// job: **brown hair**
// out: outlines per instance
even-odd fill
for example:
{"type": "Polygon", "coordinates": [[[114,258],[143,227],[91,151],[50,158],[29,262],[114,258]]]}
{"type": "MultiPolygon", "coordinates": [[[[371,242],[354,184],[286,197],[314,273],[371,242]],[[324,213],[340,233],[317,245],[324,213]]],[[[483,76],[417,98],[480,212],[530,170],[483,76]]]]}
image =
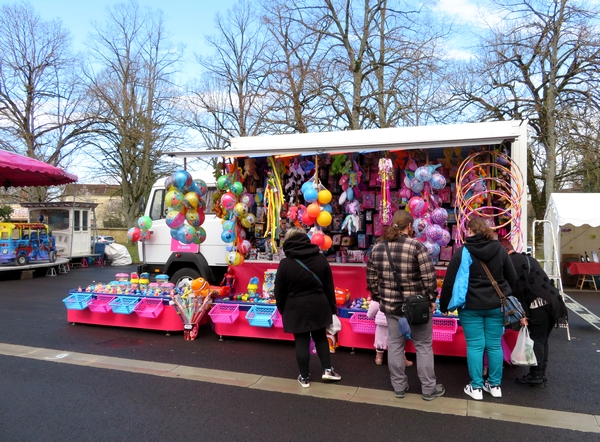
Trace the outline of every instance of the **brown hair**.
{"type": "Polygon", "coordinates": [[[489,240],[495,240],[495,236],[493,231],[487,224],[484,218],[480,217],[474,217],[468,221],[467,226],[474,234],[481,234],[485,238],[489,240]]]}
{"type": "Polygon", "coordinates": [[[388,227],[384,234],[384,239],[388,241],[395,241],[400,236],[401,232],[405,230],[407,226],[412,225],[414,219],[412,215],[404,210],[399,210],[394,213],[392,221],[392,225],[388,227]]]}

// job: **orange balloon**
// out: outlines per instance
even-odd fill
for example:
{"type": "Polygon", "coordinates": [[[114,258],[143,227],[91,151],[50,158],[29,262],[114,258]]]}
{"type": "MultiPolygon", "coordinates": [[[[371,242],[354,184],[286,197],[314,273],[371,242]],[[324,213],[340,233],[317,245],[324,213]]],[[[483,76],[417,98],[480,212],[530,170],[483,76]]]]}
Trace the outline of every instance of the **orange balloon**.
{"type": "Polygon", "coordinates": [[[328,250],[332,245],[332,239],[330,236],[326,235],[324,235],[324,240],[322,245],[320,248],[323,250],[328,250]]]}
{"type": "Polygon", "coordinates": [[[321,212],[319,204],[315,203],[312,203],[307,207],[306,212],[312,218],[317,218],[321,212]]]}

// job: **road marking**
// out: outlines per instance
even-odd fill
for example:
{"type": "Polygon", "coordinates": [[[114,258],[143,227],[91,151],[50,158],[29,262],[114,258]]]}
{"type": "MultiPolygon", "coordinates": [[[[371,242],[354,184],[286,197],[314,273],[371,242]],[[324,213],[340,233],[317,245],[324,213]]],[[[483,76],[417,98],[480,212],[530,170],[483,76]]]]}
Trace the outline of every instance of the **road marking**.
{"type": "Polygon", "coordinates": [[[73,352],[57,354],[57,350],[0,343],[0,355],[19,357],[57,363],[63,363],[130,372],[171,378],[213,383],[244,388],[352,402],[416,410],[420,411],[511,422],[586,432],[600,433],[600,423],[595,415],[534,408],[445,397],[436,398],[433,402],[422,401],[420,394],[407,394],[404,399],[396,399],[391,391],[370,389],[329,383],[313,382],[310,388],[302,388],[296,380],[251,374],[136,360],[73,352]]]}

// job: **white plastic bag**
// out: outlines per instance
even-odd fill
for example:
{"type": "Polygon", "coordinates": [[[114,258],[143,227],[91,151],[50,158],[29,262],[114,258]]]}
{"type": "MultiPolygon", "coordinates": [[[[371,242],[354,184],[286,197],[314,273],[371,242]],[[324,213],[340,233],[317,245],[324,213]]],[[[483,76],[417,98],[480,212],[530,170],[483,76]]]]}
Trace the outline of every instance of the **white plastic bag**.
{"type": "Polygon", "coordinates": [[[330,325],[326,328],[326,332],[332,335],[334,335],[341,330],[342,326],[341,322],[336,314],[332,315],[332,324],[330,325]]]}
{"type": "Polygon", "coordinates": [[[516,344],[511,354],[511,363],[515,365],[532,366],[537,366],[537,361],[533,349],[534,342],[530,337],[527,326],[522,326],[519,332],[516,344]]]}

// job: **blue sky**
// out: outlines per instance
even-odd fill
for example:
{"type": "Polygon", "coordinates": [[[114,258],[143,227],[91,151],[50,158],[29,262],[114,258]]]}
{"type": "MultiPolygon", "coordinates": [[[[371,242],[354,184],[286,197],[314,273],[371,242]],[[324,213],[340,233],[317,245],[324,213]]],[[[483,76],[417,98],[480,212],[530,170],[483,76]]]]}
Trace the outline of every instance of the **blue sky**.
{"type": "MultiPolygon", "coordinates": [[[[205,35],[214,33],[214,19],[217,12],[225,15],[228,9],[238,2],[236,0],[138,0],[139,5],[149,7],[154,10],[161,9],[165,15],[167,31],[173,36],[172,43],[176,44],[181,43],[186,45],[185,58],[188,63],[193,63],[194,52],[207,56],[208,50],[204,42],[205,35]]],[[[85,50],[84,42],[91,28],[91,22],[96,21],[101,22],[105,19],[107,7],[120,3],[127,3],[127,1],[107,0],[29,0],[29,2],[43,19],[48,20],[57,18],[61,20],[65,28],[69,30],[73,38],[74,50],[85,50]]],[[[10,1],[5,1],[1,3],[13,3],[10,1]]]]}

